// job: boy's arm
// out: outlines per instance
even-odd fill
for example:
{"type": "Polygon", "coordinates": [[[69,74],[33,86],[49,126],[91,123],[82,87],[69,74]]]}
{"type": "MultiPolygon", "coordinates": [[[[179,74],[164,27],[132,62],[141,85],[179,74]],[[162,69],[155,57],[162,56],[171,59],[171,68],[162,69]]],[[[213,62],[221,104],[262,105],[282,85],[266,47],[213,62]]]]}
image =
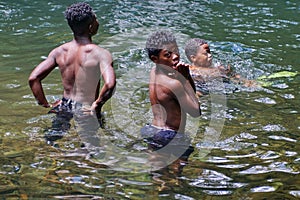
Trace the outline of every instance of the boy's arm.
{"type": "Polygon", "coordinates": [[[54,52],[51,52],[47,58],[37,66],[35,68],[30,75],[28,81],[29,81],[29,85],[39,105],[40,105],[47,108],[47,107],[51,107],[50,106],[45,96],[41,81],[57,66],[57,64],[55,60],[54,52]]]}
{"type": "Polygon", "coordinates": [[[110,99],[113,94],[116,84],[116,80],[115,73],[113,67],[113,63],[111,54],[107,51],[105,50],[101,53],[102,57],[101,55],[100,69],[103,80],[103,85],[101,89],[100,88],[100,84],[97,85],[100,90],[99,94],[95,101],[92,105],[91,109],[94,110],[100,111],[105,102],[109,99],[110,99]]]}
{"type": "Polygon", "coordinates": [[[172,85],[171,89],[174,93],[179,103],[181,108],[187,113],[191,115],[193,117],[199,117],[201,114],[200,104],[196,95],[195,91],[190,82],[190,80],[188,80],[180,73],[178,73],[177,78],[177,79],[172,85]]]}
{"type": "Polygon", "coordinates": [[[195,83],[193,79],[190,74],[189,72],[188,79],[189,81],[195,93],[196,93],[196,88],[195,83]]]}
{"type": "Polygon", "coordinates": [[[189,68],[190,66],[189,65],[182,62],[179,62],[176,67],[175,70],[179,72],[177,75],[177,80],[178,80],[180,84],[176,86],[172,89],[174,90],[179,102],[182,109],[193,117],[197,117],[201,115],[201,112],[200,105],[196,96],[196,88],[193,80],[190,74],[189,68]]]}
{"type": "Polygon", "coordinates": [[[197,97],[196,96],[195,92],[190,83],[189,80],[185,80],[184,82],[180,81],[178,81],[178,85],[174,88],[172,90],[175,94],[181,107],[185,112],[189,114],[193,117],[197,117],[201,115],[200,103],[199,102],[197,97]]]}
{"type": "Polygon", "coordinates": [[[191,66],[187,64],[182,62],[180,62],[177,64],[177,68],[174,70],[176,70],[186,78],[189,82],[194,91],[195,93],[196,91],[196,89],[194,81],[191,76],[189,68],[191,66]]]}

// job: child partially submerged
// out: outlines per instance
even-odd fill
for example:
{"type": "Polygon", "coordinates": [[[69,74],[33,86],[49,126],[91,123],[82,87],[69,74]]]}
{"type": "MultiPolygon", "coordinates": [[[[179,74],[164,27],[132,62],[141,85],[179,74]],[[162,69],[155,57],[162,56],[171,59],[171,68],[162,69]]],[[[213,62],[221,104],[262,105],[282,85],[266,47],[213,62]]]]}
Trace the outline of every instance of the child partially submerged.
{"type": "Polygon", "coordinates": [[[231,70],[230,66],[225,67],[221,65],[213,66],[213,57],[210,50],[208,43],[204,40],[199,38],[194,38],[189,40],[186,44],[185,49],[185,53],[189,61],[191,62],[190,71],[191,74],[196,86],[198,96],[205,95],[209,93],[209,89],[207,85],[207,82],[211,81],[217,78],[222,78],[223,82],[230,82],[242,84],[248,87],[253,86],[255,83],[242,77],[231,70]]]}

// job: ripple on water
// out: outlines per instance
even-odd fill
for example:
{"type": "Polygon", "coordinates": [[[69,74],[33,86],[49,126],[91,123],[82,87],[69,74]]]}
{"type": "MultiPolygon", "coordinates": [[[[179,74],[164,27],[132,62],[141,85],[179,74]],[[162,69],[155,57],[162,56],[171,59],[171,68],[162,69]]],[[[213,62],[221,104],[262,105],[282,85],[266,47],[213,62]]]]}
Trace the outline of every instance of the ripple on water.
{"type": "Polygon", "coordinates": [[[11,84],[7,84],[6,87],[6,88],[10,89],[22,87],[21,86],[19,83],[9,83],[11,84]]]}
{"type": "Polygon", "coordinates": [[[299,164],[300,164],[300,158],[298,158],[294,160],[294,163],[299,164]]]}
{"type": "Polygon", "coordinates": [[[230,160],[226,158],[220,157],[209,157],[206,161],[206,162],[213,163],[224,163],[233,162],[233,160],[230,160]]]}
{"type": "Polygon", "coordinates": [[[145,186],[149,186],[154,184],[150,182],[145,182],[139,181],[129,180],[118,178],[118,181],[121,183],[128,185],[132,185],[145,186]]]}
{"type": "Polygon", "coordinates": [[[232,169],[237,169],[244,168],[250,165],[251,164],[230,164],[226,165],[216,165],[221,168],[232,169]]]}
{"type": "Polygon", "coordinates": [[[251,134],[243,132],[243,133],[234,136],[226,139],[222,141],[213,142],[207,143],[209,142],[199,142],[196,146],[197,148],[204,149],[208,148],[215,149],[221,149],[227,151],[236,151],[251,147],[257,147],[257,143],[247,142],[243,140],[253,140],[257,138],[258,137],[251,134]]]}
{"type": "Polygon", "coordinates": [[[0,168],[0,174],[15,174],[20,171],[21,167],[22,166],[18,163],[9,163],[7,164],[3,164],[0,168]]]}
{"type": "Polygon", "coordinates": [[[258,165],[250,167],[251,168],[238,172],[241,174],[259,174],[263,174],[271,172],[283,172],[291,174],[299,174],[299,172],[291,168],[287,162],[273,162],[275,163],[270,163],[269,166],[264,166],[258,165]]]}
{"type": "Polygon", "coordinates": [[[279,95],[286,99],[293,99],[296,97],[292,94],[283,94],[279,95]]]}
{"type": "Polygon", "coordinates": [[[290,142],[295,142],[296,144],[297,140],[290,138],[282,136],[272,135],[271,136],[267,136],[270,138],[276,140],[282,140],[290,142]]]}
{"type": "Polygon", "coordinates": [[[261,160],[270,160],[275,159],[280,157],[280,154],[276,152],[272,151],[267,151],[267,152],[259,156],[261,160]]]}
{"type": "Polygon", "coordinates": [[[276,188],[272,186],[259,186],[261,187],[256,187],[251,189],[251,192],[255,192],[253,193],[260,192],[272,192],[276,190],[276,188]]]}
{"type": "Polygon", "coordinates": [[[190,185],[195,187],[204,189],[203,192],[214,195],[227,195],[232,193],[231,189],[241,188],[248,184],[242,183],[233,182],[231,178],[219,172],[213,171],[215,170],[204,169],[202,174],[197,178],[192,180],[190,180],[190,185]]]}
{"type": "Polygon", "coordinates": [[[288,193],[296,197],[300,198],[300,190],[292,190],[294,191],[291,191],[288,193]]]}
{"type": "Polygon", "coordinates": [[[286,151],[285,154],[286,157],[292,157],[297,155],[299,153],[292,151],[286,151]]]}
{"type": "Polygon", "coordinates": [[[175,194],[175,199],[186,200],[194,200],[194,198],[184,195],[180,194],[175,194]]]}
{"type": "Polygon", "coordinates": [[[275,100],[268,97],[263,97],[261,98],[256,99],[253,101],[266,104],[276,104],[276,101],[275,100]]]}
{"type": "Polygon", "coordinates": [[[275,132],[282,131],[286,131],[286,128],[281,125],[275,124],[269,124],[267,125],[263,127],[262,126],[262,130],[269,132],[275,132]]]}
{"type": "Polygon", "coordinates": [[[279,83],[281,84],[276,84],[272,85],[272,87],[281,89],[285,89],[289,87],[286,83],[279,83]]]}

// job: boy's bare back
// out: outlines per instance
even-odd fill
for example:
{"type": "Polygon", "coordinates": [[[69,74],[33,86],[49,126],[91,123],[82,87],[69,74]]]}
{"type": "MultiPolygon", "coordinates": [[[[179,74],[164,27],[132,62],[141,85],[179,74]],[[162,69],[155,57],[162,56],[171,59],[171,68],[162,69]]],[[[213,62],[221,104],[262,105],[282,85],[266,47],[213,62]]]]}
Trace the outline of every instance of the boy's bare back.
{"type": "Polygon", "coordinates": [[[68,98],[81,103],[91,105],[95,99],[98,83],[100,81],[101,73],[105,73],[105,70],[110,70],[112,63],[112,57],[110,53],[106,50],[94,44],[89,44],[83,45],[79,44],[75,41],[72,41],[61,46],[54,50],[54,55],[55,59],[59,67],[61,73],[64,90],[64,97],[68,98]],[[58,57],[55,57],[56,53],[58,57]]]}
{"type": "Polygon", "coordinates": [[[29,84],[34,95],[38,103],[44,107],[49,107],[56,106],[62,102],[59,101],[49,104],[45,96],[42,84],[42,81],[54,68],[59,67],[63,86],[63,98],[76,102],[90,106],[90,111],[100,111],[104,103],[112,96],[116,83],[116,79],[113,67],[112,57],[110,52],[92,43],[92,36],[96,34],[99,26],[97,18],[91,7],[87,3],[79,2],[81,3],[76,3],[67,8],[65,15],[69,25],[73,32],[73,40],[58,47],[52,50],[46,59],[37,66],[35,68],[29,76],[29,84]],[[101,76],[103,83],[100,89],[100,82],[101,76]]]}

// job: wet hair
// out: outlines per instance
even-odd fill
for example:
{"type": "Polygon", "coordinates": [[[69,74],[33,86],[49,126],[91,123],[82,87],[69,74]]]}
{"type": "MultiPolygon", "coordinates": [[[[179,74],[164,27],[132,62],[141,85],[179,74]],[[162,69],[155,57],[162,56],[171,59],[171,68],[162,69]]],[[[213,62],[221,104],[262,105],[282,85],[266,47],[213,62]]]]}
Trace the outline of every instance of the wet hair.
{"type": "Polygon", "coordinates": [[[175,37],[171,32],[167,31],[157,31],[152,34],[151,34],[147,40],[146,45],[146,52],[147,52],[150,60],[152,55],[157,56],[158,56],[160,52],[164,47],[164,45],[169,44],[177,44],[175,37]]]}
{"type": "Polygon", "coordinates": [[[78,33],[76,34],[81,34],[89,28],[89,26],[92,22],[95,17],[95,15],[90,5],[86,3],[82,2],[77,3],[73,4],[72,5],[68,7],[64,13],[64,15],[67,20],[69,25],[73,32],[78,33]]]}
{"type": "Polygon", "coordinates": [[[202,45],[207,44],[207,43],[204,39],[196,38],[192,38],[194,39],[190,39],[186,44],[185,49],[185,53],[188,59],[191,61],[190,59],[191,55],[196,55],[198,50],[202,45]]]}

